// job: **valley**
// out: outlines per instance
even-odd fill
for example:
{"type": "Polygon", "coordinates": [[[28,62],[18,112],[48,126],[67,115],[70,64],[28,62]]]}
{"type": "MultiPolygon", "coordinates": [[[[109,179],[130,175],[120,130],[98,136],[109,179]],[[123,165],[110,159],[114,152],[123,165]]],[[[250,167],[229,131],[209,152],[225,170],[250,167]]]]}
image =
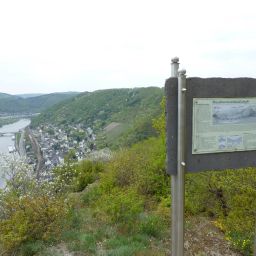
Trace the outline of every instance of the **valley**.
{"type": "Polygon", "coordinates": [[[16,140],[16,149],[20,156],[26,159],[26,162],[33,167],[38,179],[49,179],[51,170],[56,167],[64,164],[69,156],[79,161],[85,159],[94,152],[106,148],[114,150],[124,146],[126,147],[145,138],[156,135],[155,131],[152,127],[152,119],[160,113],[160,103],[163,96],[162,88],[151,87],[147,88],[121,89],[116,89],[97,91],[90,93],[65,93],[42,95],[22,96],[22,97],[0,94],[0,98],[6,100],[6,105],[11,106],[15,100],[18,101],[14,104],[17,108],[15,112],[5,112],[0,102],[0,125],[2,120],[3,124],[14,122],[24,117],[31,118],[31,125],[22,131],[17,131],[16,140]],[[23,109],[18,109],[21,99],[29,102],[33,102],[35,108],[30,108],[30,113],[25,113],[23,109]],[[46,99],[45,107],[45,111],[42,107],[41,101],[46,99]],[[42,113],[34,113],[37,109],[42,109],[42,113]],[[66,96],[61,100],[59,96],[66,96]],[[52,100],[53,96],[55,99],[54,105],[52,100]]]}
{"type": "MultiPolygon", "coordinates": [[[[170,217],[171,205],[170,190],[171,182],[166,170],[165,117],[163,93],[162,88],[151,87],[147,88],[121,89],[104,90],[79,94],[42,109],[40,114],[29,113],[30,122],[14,131],[4,129],[6,125],[0,128],[0,133],[5,134],[0,139],[7,139],[4,153],[9,156],[6,168],[11,168],[11,175],[8,182],[0,184],[7,189],[0,190],[0,251],[6,251],[8,255],[34,255],[38,256],[63,254],[72,255],[170,255],[171,243],[170,231],[171,221],[170,217]],[[8,153],[8,145],[16,146],[17,152],[8,153]],[[27,164],[14,157],[18,153],[25,159],[27,164]]],[[[248,255],[252,252],[255,212],[255,171],[249,168],[245,170],[216,172],[208,172],[186,175],[185,242],[185,255],[248,255]]],[[[8,113],[2,111],[2,119],[14,121],[28,115],[24,112],[8,113]]]]}

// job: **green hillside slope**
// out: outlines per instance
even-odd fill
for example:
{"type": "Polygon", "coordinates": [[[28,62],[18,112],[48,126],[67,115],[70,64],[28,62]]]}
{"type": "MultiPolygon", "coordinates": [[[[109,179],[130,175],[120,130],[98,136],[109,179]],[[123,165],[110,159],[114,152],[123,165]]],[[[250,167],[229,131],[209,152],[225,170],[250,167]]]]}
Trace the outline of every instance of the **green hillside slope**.
{"type": "Polygon", "coordinates": [[[163,89],[155,87],[150,87],[148,88],[122,89],[117,89],[101,90],[90,93],[84,93],[76,96],[68,101],[61,103],[50,108],[45,111],[33,120],[32,125],[36,126],[42,123],[49,123],[58,125],[75,124],[81,124],[86,127],[92,127],[97,134],[99,139],[98,143],[99,147],[109,146],[112,147],[116,147],[124,141],[127,143],[137,141],[152,135],[153,131],[151,123],[152,118],[153,118],[161,112],[160,103],[163,97],[163,89]],[[132,131],[136,128],[136,136],[132,131]]]}
{"type": "Polygon", "coordinates": [[[41,112],[47,108],[52,106],[64,100],[69,99],[78,94],[76,93],[71,92],[73,93],[55,93],[43,95],[35,97],[25,98],[7,94],[1,93],[0,94],[0,113],[22,113],[26,112],[33,113],[41,112]]]}
{"type": "Polygon", "coordinates": [[[16,97],[16,99],[20,97],[12,95],[11,95],[4,93],[0,93],[0,100],[7,99],[15,99],[16,97]]]}

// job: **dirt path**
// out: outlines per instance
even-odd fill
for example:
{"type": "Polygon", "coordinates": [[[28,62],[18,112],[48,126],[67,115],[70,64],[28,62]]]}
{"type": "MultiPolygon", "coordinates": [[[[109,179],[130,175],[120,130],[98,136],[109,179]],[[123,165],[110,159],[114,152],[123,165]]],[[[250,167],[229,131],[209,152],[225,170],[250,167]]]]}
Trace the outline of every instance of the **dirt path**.
{"type": "Polygon", "coordinates": [[[207,218],[203,217],[193,217],[188,221],[185,236],[185,256],[243,256],[231,248],[231,244],[226,240],[223,233],[215,226],[213,222],[207,218]]]}

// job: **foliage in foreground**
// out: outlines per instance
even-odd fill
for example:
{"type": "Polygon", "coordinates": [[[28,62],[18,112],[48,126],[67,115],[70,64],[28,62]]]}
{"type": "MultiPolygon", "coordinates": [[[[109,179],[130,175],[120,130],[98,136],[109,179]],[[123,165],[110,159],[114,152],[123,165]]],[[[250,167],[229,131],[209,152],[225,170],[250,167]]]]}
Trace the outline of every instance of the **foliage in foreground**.
{"type": "Polygon", "coordinates": [[[73,160],[71,155],[65,159],[66,163],[62,166],[57,167],[53,170],[54,184],[56,190],[60,193],[79,192],[83,190],[90,184],[96,181],[99,177],[100,172],[102,172],[104,167],[103,163],[98,162],[94,162],[87,160],[81,161],[79,163],[73,160]]]}
{"type": "MultiPolygon", "coordinates": [[[[152,237],[159,240],[162,235],[157,232],[160,230],[164,231],[169,228],[170,208],[170,182],[169,178],[165,173],[165,149],[163,137],[151,139],[133,146],[129,149],[124,149],[116,154],[111,161],[104,166],[104,171],[100,173],[99,183],[81,196],[82,202],[92,215],[91,224],[96,220],[101,226],[105,226],[107,230],[111,229],[114,234],[125,235],[125,241],[132,239],[131,237],[139,235],[146,236],[149,240],[152,237]]],[[[256,170],[252,168],[242,170],[228,170],[220,172],[212,171],[186,175],[186,217],[193,215],[202,215],[210,217],[215,221],[215,225],[221,229],[234,247],[246,255],[251,255],[255,223],[256,170]]],[[[95,243],[100,242],[103,250],[108,251],[108,243],[110,239],[109,235],[105,234],[100,239],[94,238],[95,243]]],[[[142,253],[148,249],[137,247],[136,252],[142,253]]],[[[94,236],[94,229],[90,229],[85,232],[94,236]]],[[[119,255],[134,255],[129,253],[121,252],[125,254],[116,254],[119,255]]],[[[124,240],[119,246],[124,246],[124,240]]],[[[167,233],[164,237],[168,238],[167,233]]],[[[94,250],[98,250],[96,246],[94,250]]],[[[79,204],[81,208],[81,201],[79,204]]]]}
{"type": "MultiPolygon", "coordinates": [[[[73,161],[72,156],[66,160],[66,165],[55,169],[53,184],[44,184],[39,187],[28,175],[19,175],[8,184],[9,190],[1,192],[0,225],[0,242],[3,247],[11,252],[20,249],[22,255],[43,255],[42,251],[46,243],[54,242],[53,236],[57,242],[64,241],[69,250],[83,252],[90,256],[99,253],[107,255],[167,255],[168,251],[164,246],[164,239],[170,239],[167,232],[170,225],[170,180],[165,171],[165,143],[162,123],[164,116],[154,122],[161,136],[137,144],[128,149],[123,149],[116,153],[108,163],[101,163],[86,161],[78,163],[73,161]],[[9,242],[8,237],[13,237],[11,246],[9,242]],[[52,230],[58,230],[59,238],[52,230]],[[9,201],[9,208],[3,203],[9,201]],[[37,227],[37,234],[31,235],[37,227]],[[46,205],[46,209],[41,209],[46,205]]],[[[251,255],[251,251],[255,225],[256,169],[249,168],[245,170],[214,172],[205,172],[186,175],[186,216],[195,215],[205,215],[214,218],[216,226],[223,230],[228,240],[245,255],[251,255]]],[[[49,247],[46,255],[52,255],[49,247]]]]}
{"type": "MultiPolygon", "coordinates": [[[[224,232],[226,237],[234,247],[246,255],[251,255],[255,231],[256,201],[256,168],[248,168],[240,170],[210,171],[186,175],[185,194],[186,204],[185,206],[186,216],[197,215],[203,215],[211,217],[215,220],[215,225],[224,232]]],[[[103,174],[101,181],[101,188],[104,192],[104,201],[112,210],[113,196],[118,191],[126,191],[135,190],[137,195],[143,200],[144,206],[144,211],[158,213],[162,220],[169,217],[168,209],[170,184],[169,179],[165,174],[165,149],[162,136],[157,139],[151,139],[142,143],[135,145],[129,149],[119,152],[106,168],[107,172],[103,174]]],[[[137,219],[133,218],[133,223],[137,223],[137,219]]],[[[139,202],[139,200],[134,198],[133,202],[139,202]]],[[[116,216],[111,211],[111,217],[116,216]]],[[[117,216],[114,221],[118,222],[117,216]]],[[[128,217],[127,222],[130,222],[128,217]]]]}
{"type": "Polygon", "coordinates": [[[88,185],[85,190],[78,194],[76,193],[69,194],[72,205],[72,210],[67,221],[68,228],[63,232],[62,240],[67,244],[69,250],[82,252],[88,255],[148,255],[168,255],[168,249],[164,244],[164,238],[169,238],[170,212],[169,186],[170,184],[169,179],[165,172],[164,159],[161,153],[164,149],[164,144],[162,140],[154,139],[149,140],[134,146],[130,149],[125,149],[117,153],[109,162],[104,164],[104,169],[100,174],[99,182],[88,185]]]}
{"type": "Polygon", "coordinates": [[[7,253],[17,252],[23,243],[31,241],[35,241],[39,240],[46,241],[57,238],[61,228],[61,221],[67,215],[68,207],[63,196],[57,195],[54,191],[54,186],[49,183],[38,183],[35,178],[31,169],[27,166],[19,162],[9,162],[8,179],[5,189],[0,192],[0,242],[1,250],[7,253]]]}
{"type": "MultiPolygon", "coordinates": [[[[255,233],[256,207],[256,168],[248,168],[239,170],[211,171],[204,172],[193,174],[187,174],[185,182],[185,210],[188,215],[206,214],[216,220],[215,223],[225,234],[227,238],[235,248],[244,253],[244,255],[251,255],[255,233]]],[[[160,137],[165,138],[165,117],[164,113],[154,122],[155,128],[159,130],[160,137]]],[[[163,100],[161,105],[165,106],[165,100],[163,100]]]]}
{"type": "Polygon", "coordinates": [[[255,234],[256,198],[256,168],[246,168],[248,169],[234,170],[229,170],[218,172],[208,172],[197,174],[187,175],[186,204],[186,208],[190,213],[197,214],[200,212],[204,212],[216,218],[215,224],[222,230],[224,231],[227,239],[238,249],[246,255],[251,255],[252,251],[253,242],[255,234]]]}

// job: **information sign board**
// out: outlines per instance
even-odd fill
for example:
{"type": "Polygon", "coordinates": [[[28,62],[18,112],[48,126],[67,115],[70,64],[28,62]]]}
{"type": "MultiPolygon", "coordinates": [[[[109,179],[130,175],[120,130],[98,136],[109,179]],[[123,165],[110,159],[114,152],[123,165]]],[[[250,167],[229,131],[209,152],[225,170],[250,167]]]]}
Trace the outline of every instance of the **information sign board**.
{"type": "MultiPolygon", "coordinates": [[[[187,172],[194,172],[210,170],[215,170],[236,169],[256,166],[256,117],[254,118],[256,107],[256,79],[248,78],[186,78],[187,89],[186,94],[186,143],[185,147],[186,152],[185,161],[187,172]]],[[[177,126],[178,120],[177,116],[178,110],[178,78],[171,78],[166,81],[165,88],[166,92],[167,148],[167,172],[170,174],[176,174],[177,168],[177,137],[178,131],[177,126]]]]}
{"type": "Polygon", "coordinates": [[[256,98],[193,98],[193,119],[192,150],[192,154],[218,153],[225,152],[256,150],[256,98]]]}

